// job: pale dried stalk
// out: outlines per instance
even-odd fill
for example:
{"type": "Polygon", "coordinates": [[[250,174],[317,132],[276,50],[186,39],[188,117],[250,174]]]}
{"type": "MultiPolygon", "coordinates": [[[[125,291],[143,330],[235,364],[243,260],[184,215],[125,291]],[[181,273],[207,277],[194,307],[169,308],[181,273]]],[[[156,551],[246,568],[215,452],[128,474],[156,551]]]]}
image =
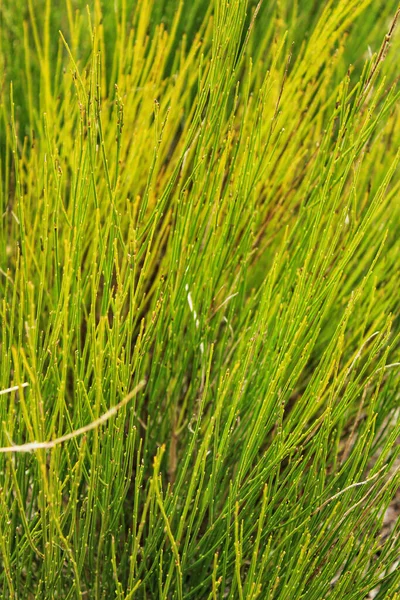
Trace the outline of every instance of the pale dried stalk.
{"type": "Polygon", "coordinates": [[[134,397],[145,385],[145,381],[143,380],[120,402],[111,408],[98,418],[89,424],[78,429],[53,440],[46,442],[32,442],[20,445],[14,445],[6,447],[0,447],[0,453],[31,452],[40,449],[50,449],[58,445],[94,429],[108,420],[114,415],[134,397]]]}

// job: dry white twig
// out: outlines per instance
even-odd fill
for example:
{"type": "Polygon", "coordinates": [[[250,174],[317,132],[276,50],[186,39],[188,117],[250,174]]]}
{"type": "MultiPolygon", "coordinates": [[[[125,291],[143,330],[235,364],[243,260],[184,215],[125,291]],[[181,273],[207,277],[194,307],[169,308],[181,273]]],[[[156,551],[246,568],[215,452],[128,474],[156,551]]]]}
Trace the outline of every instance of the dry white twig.
{"type": "Polygon", "coordinates": [[[363,481],[354,483],[348,486],[332,496],[325,501],[315,510],[313,514],[318,512],[325,506],[346,492],[351,489],[357,487],[365,485],[377,478],[380,473],[387,467],[386,463],[383,467],[372,476],[363,481]]]}
{"type": "Polygon", "coordinates": [[[146,382],[143,380],[120,402],[118,404],[111,408],[94,421],[87,425],[51,441],[45,442],[32,442],[20,445],[14,445],[7,447],[0,447],[0,453],[31,452],[40,449],[50,449],[64,442],[74,438],[96,428],[114,415],[134,397],[144,386],[146,382]]]}
{"type": "Polygon", "coordinates": [[[13,391],[17,391],[21,388],[24,388],[29,386],[29,383],[26,382],[19,385],[13,386],[3,390],[0,390],[0,395],[1,395],[13,392],[13,391]]]}

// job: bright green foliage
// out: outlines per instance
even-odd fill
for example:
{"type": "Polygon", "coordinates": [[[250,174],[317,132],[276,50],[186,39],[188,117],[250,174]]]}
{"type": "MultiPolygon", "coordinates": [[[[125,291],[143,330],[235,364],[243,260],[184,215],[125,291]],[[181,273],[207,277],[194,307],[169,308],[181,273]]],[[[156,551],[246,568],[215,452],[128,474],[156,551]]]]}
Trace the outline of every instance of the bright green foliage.
{"type": "Polygon", "coordinates": [[[400,109],[398,87],[400,37],[395,30],[397,3],[393,0],[263,0],[94,0],[87,9],[83,0],[2,0],[0,37],[1,102],[0,111],[0,391],[19,385],[19,389],[0,395],[0,593],[1,599],[234,600],[363,600],[374,588],[377,600],[400,598],[400,521],[382,535],[384,516],[399,486],[400,383],[399,376],[400,109]],[[46,447],[11,448],[15,445],[48,442],[82,428],[88,428],[46,447]],[[112,416],[106,411],[124,401],[112,416]],[[144,380],[136,394],[123,400],[144,380]]]}

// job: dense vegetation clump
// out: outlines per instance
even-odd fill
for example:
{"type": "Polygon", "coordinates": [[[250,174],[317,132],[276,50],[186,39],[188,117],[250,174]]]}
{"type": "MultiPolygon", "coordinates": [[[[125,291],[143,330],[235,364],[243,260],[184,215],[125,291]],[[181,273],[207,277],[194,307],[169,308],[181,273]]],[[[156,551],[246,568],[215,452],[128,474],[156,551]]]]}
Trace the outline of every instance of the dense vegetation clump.
{"type": "Polygon", "coordinates": [[[2,0],[0,16],[0,599],[177,600],[323,600],[400,599],[400,521],[394,508],[400,480],[399,161],[400,138],[398,6],[394,0],[263,0],[95,0],[86,7],[84,0],[2,0]]]}

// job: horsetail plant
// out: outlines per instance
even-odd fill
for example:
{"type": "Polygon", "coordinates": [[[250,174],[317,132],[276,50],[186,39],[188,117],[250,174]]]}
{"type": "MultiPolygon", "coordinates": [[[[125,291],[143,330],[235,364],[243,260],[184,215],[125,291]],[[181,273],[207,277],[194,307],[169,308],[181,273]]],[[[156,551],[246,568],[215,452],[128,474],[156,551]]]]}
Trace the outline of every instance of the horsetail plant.
{"type": "Polygon", "coordinates": [[[400,599],[399,485],[400,477],[399,177],[400,113],[398,79],[400,40],[396,27],[400,9],[393,0],[263,0],[93,0],[1,0],[0,7],[0,595],[1,599],[178,600],[331,600],[400,599]]]}

